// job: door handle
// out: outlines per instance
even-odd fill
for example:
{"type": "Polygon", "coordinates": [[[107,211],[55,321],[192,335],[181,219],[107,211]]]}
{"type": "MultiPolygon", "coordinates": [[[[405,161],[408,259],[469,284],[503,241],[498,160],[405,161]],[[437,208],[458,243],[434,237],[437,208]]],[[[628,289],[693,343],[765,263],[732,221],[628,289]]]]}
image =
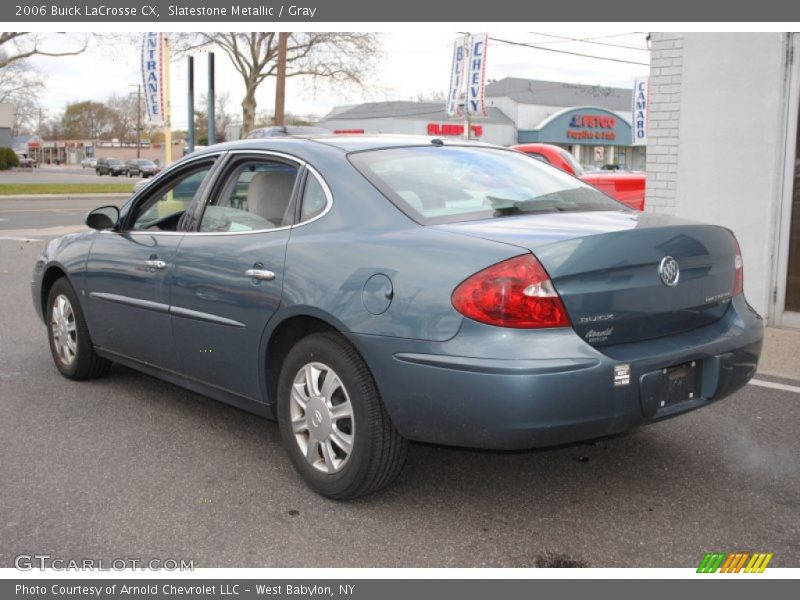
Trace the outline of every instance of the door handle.
{"type": "Polygon", "coordinates": [[[268,270],[258,269],[253,268],[245,271],[245,275],[253,279],[264,281],[269,281],[274,280],[276,276],[274,272],[268,270]]]}
{"type": "Polygon", "coordinates": [[[145,261],[146,266],[149,268],[159,270],[163,269],[167,267],[167,262],[160,260],[150,259],[145,261]]]}

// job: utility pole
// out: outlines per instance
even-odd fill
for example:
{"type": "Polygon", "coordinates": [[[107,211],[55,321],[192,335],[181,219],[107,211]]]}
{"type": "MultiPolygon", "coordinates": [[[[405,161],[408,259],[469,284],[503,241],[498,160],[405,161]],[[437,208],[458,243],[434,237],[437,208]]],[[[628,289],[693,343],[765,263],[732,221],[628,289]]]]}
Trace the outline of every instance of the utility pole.
{"type": "Polygon", "coordinates": [[[285,126],[285,91],[286,73],[287,51],[288,33],[280,31],[278,41],[278,59],[277,68],[276,91],[274,115],[274,126],[285,126]]]}
{"type": "Polygon", "coordinates": [[[188,153],[193,153],[195,148],[195,126],[194,103],[194,60],[192,56],[188,56],[188,111],[187,140],[188,153]]]}
{"type": "Polygon", "coordinates": [[[465,52],[464,63],[466,67],[465,77],[464,100],[464,137],[467,141],[471,140],[471,116],[469,112],[469,75],[471,67],[470,60],[472,53],[472,39],[470,34],[468,31],[465,35],[465,52]]]}
{"type": "Polygon", "coordinates": [[[213,52],[209,52],[208,55],[208,138],[207,142],[209,146],[216,143],[215,103],[215,74],[214,70],[215,66],[213,52]]]}

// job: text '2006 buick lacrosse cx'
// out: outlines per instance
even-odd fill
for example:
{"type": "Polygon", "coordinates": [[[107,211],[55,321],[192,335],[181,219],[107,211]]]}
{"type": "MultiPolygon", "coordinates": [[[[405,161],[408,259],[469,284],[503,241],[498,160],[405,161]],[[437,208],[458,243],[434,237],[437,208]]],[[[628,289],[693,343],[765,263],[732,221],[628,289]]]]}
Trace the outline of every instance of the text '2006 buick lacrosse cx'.
{"type": "Polygon", "coordinates": [[[271,138],[216,145],[179,161],[137,192],[122,208],[101,207],[86,217],[90,229],[51,241],[38,261],[33,276],[33,303],[47,326],[54,363],[65,377],[80,380],[103,375],[114,361],[278,421],[284,444],[296,469],[312,489],[330,498],[350,498],[377,490],[394,480],[404,463],[408,440],[487,449],[526,449],[603,436],[684,413],[722,399],[744,386],[756,370],[763,336],[762,320],[744,299],[742,259],[736,238],[726,228],[635,212],[570,175],[517,152],[484,144],[415,137],[332,136],[313,138],[271,138]]]}

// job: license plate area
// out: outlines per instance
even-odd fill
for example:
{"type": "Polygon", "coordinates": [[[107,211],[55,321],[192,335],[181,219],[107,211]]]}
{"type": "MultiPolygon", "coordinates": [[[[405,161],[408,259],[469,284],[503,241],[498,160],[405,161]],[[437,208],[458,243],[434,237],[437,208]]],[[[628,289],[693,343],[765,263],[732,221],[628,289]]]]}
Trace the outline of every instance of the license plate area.
{"type": "Polygon", "coordinates": [[[640,378],[640,387],[641,401],[643,414],[647,417],[652,417],[663,411],[667,412],[681,404],[696,401],[700,398],[701,372],[701,361],[692,361],[647,373],[640,378]]]}

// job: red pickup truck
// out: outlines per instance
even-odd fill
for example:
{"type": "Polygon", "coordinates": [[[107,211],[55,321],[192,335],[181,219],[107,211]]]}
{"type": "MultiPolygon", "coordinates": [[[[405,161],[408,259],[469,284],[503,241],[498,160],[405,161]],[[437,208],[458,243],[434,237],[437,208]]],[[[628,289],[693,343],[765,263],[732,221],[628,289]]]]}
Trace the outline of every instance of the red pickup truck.
{"type": "Polygon", "coordinates": [[[601,171],[586,173],[569,152],[555,145],[540,143],[531,143],[511,146],[512,148],[548,163],[564,171],[577,177],[630,207],[640,211],[644,210],[645,196],[645,174],[637,172],[615,171],[601,171]]]}

